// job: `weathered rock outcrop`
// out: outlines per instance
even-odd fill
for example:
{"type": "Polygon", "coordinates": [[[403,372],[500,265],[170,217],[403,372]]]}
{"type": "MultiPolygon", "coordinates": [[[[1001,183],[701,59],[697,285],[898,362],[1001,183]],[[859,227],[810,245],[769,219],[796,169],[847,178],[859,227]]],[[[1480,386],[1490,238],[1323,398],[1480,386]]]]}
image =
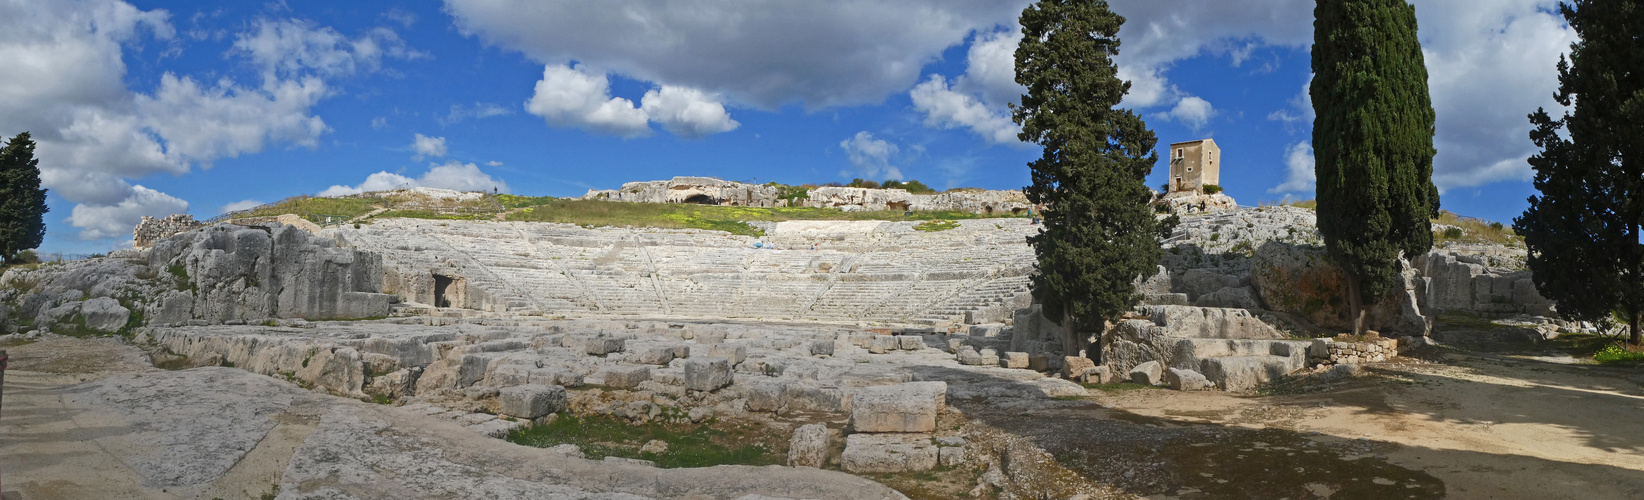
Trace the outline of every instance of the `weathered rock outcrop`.
{"type": "Polygon", "coordinates": [[[1505,316],[1515,314],[1526,314],[1551,317],[1556,314],[1553,303],[1539,294],[1528,271],[1506,271],[1490,267],[1482,258],[1445,251],[1435,251],[1418,258],[1414,263],[1430,280],[1425,298],[1431,308],[1441,311],[1465,311],[1490,316],[1505,316]]]}
{"type": "Polygon", "coordinates": [[[322,319],[351,319],[387,316],[390,296],[376,292],[382,282],[380,257],[370,253],[336,247],[332,241],[291,226],[274,223],[249,227],[227,224],[186,232],[155,242],[152,248],[118,251],[109,256],[28,268],[12,268],[0,277],[0,309],[5,310],[3,328],[12,331],[25,327],[70,333],[119,332],[140,317],[143,324],[255,322],[281,318],[322,319]]]}
{"type": "Polygon", "coordinates": [[[1238,208],[1236,201],[1231,197],[1221,193],[1213,194],[1202,194],[1196,191],[1169,192],[1155,200],[1154,204],[1163,208],[1171,213],[1180,215],[1219,212],[1234,210],[1238,208]]]}
{"type": "MultiPolygon", "coordinates": [[[[1251,272],[1251,281],[1264,304],[1271,310],[1295,315],[1320,328],[1351,330],[1352,324],[1345,297],[1346,275],[1337,267],[1328,261],[1323,248],[1268,242],[1256,250],[1251,272]]],[[[1409,262],[1401,260],[1400,282],[1386,297],[1366,310],[1366,329],[1405,335],[1424,336],[1431,331],[1431,323],[1419,306],[1427,294],[1427,282],[1409,262]]]]}
{"type": "Polygon", "coordinates": [[[779,191],[777,186],[749,184],[706,177],[677,177],[664,181],[627,182],[619,190],[591,190],[581,198],[613,201],[652,203],[689,203],[736,206],[771,207],[779,206],[779,191]]]}
{"type": "Polygon", "coordinates": [[[174,274],[186,273],[193,300],[191,317],[216,322],[254,320],[272,318],[337,319],[387,316],[389,296],[377,292],[381,283],[381,258],[374,254],[336,247],[332,241],[318,238],[301,229],[281,224],[249,227],[223,224],[158,241],[148,254],[148,266],[153,269],[165,269],[174,274]]]}

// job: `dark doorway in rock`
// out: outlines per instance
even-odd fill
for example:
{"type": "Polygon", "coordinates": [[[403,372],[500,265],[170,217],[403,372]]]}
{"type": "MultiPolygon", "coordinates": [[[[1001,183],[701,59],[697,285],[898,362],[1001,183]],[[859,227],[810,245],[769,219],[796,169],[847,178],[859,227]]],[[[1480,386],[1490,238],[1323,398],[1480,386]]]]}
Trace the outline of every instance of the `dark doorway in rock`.
{"type": "Polygon", "coordinates": [[[908,203],[904,202],[888,202],[887,205],[887,211],[894,211],[907,212],[910,207],[908,203]]]}
{"type": "Polygon", "coordinates": [[[451,307],[451,302],[448,296],[449,289],[454,280],[450,277],[438,274],[433,274],[434,284],[434,306],[441,308],[446,308],[451,307]]]}
{"type": "Polygon", "coordinates": [[[699,194],[690,196],[683,201],[686,203],[708,205],[717,205],[716,201],[711,197],[705,194],[699,194]]]}
{"type": "Polygon", "coordinates": [[[1020,215],[1026,210],[1025,208],[1018,207],[1016,208],[1012,208],[1010,212],[1014,215],[1020,215]]]}

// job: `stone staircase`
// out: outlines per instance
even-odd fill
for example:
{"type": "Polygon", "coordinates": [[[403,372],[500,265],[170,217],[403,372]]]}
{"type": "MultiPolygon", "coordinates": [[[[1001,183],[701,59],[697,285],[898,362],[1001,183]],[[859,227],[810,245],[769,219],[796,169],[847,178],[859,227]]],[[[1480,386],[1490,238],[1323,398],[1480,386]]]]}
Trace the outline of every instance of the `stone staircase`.
{"type": "Polygon", "coordinates": [[[969,289],[928,309],[919,317],[911,319],[910,323],[932,325],[973,324],[1003,322],[1014,310],[1027,305],[1021,298],[1030,293],[1030,278],[1026,275],[1006,277],[992,280],[979,287],[969,289]]]}
{"type": "Polygon", "coordinates": [[[1135,366],[1148,361],[1157,361],[1166,368],[1190,369],[1201,373],[1219,389],[1231,391],[1248,391],[1282,376],[1306,368],[1308,341],[1287,339],[1281,333],[1251,315],[1248,310],[1168,305],[1141,307],[1141,313],[1149,318],[1125,320],[1115,330],[1115,337],[1103,354],[1103,359],[1113,372],[1122,376],[1135,366]]]}
{"type": "Polygon", "coordinates": [[[960,228],[936,233],[913,231],[910,223],[850,221],[851,231],[766,237],[765,243],[780,242],[779,250],[754,247],[752,238],[707,231],[630,228],[584,228],[571,225],[515,222],[386,219],[358,228],[335,229],[339,241],[384,255],[385,283],[409,301],[421,302],[432,296],[429,272],[461,278],[466,296],[463,306],[487,311],[553,315],[602,314],[768,319],[944,325],[1006,316],[1012,300],[1024,294],[1033,253],[1021,240],[1035,228],[1015,219],[969,223],[960,228]]]}

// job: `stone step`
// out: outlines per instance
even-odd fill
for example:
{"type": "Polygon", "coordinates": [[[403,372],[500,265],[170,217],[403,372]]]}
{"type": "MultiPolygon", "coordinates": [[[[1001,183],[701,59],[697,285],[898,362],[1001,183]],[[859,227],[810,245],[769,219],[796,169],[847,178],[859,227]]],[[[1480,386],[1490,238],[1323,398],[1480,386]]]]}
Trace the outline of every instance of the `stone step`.
{"type": "Polygon", "coordinates": [[[1200,372],[1209,380],[1215,383],[1218,388],[1229,391],[1247,391],[1252,390],[1265,383],[1301,369],[1302,365],[1297,363],[1292,356],[1254,355],[1252,356],[1225,356],[1205,358],[1201,363],[1200,372]]]}
{"type": "Polygon", "coordinates": [[[1171,367],[1198,370],[1202,369],[1204,360],[1217,357],[1244,356],[1274,356],[1286,358],[1288,363],[1298,369],[1305,365],[1309,341],[1285,340],[1224,339],[1216,338],[1186,338],[1177,340],[1170,353],[1171,357],[1166,364],[1171,367]]]}

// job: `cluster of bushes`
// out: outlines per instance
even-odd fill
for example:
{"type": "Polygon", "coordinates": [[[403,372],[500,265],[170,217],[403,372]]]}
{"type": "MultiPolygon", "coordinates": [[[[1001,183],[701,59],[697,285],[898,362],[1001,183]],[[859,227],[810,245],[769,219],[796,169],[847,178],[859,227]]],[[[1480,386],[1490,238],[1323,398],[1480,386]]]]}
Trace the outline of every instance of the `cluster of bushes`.
{"type": "Polygon", "coordinates": [[[846,187],[876,189],[902,189],[914,194],[934,194],[938,191],[917,180],[910,180],[904,181],[892,179],[881,182],[857,178],[848,183],[842,184],[835,182],[826,185],[834,187],[846,187]]]}

